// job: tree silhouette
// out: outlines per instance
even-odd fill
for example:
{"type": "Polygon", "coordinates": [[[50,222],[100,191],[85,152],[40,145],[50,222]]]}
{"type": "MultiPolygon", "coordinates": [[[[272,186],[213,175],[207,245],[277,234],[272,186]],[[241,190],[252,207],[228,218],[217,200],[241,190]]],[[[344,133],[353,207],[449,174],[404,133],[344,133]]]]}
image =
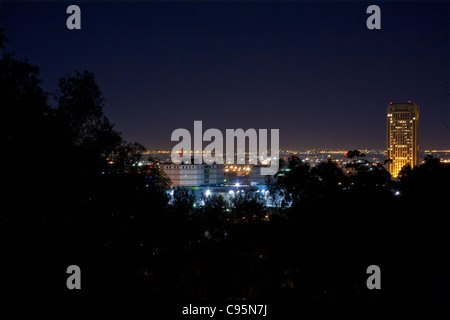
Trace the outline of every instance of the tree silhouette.
{"type": "Polygon", "coordinates": [[[321,184],[327,192],[329,192],[337,190],[341,190],[346,184],[347,179],[342,170],[338,167],[336,163],[331,161],[325,161],[327,162],[322,162],[318,164],[318,165],[311,169],[311,175],[319,178],[321,184]]]}
{"type": "Polygon", "coordinates": [[[74,76],[69,75],[64,78],[60,78],[58,84],[58,89],[54,95],[57,105],[55,112],[55,120],[58,125],[58,131],[60,139],[63,145],[70,146],[66,150],[74,168],[79,168],[84,171],[90,169],[98,172],[106,167],[106,157],[121,144],[121,137],[119,133],[114,130],[112,125],[103,113],[104,101],[100,89],[95,81],[95,77],[93,73],[87,71],[81,72],[76,71],[74,76]]]}
{"type": "Polygon", "coordinates": [[[234,221],[239,223],[246,222],[261,221],[261,220],[265,214],[264,201],[263,196],[259,193],[250,191],[246,192],[241,191],[235,193],[230,199],[230,203],[232,210],[232,214],[234,218],[234,221]]]}
{"type": "Polygon", "coordinates": [[[180,187],[176,187],[173,191],[173,199],[172,204],[174,211],[177,215],[181,215],[185,216],[193,213],[194,209],[194,205],[197,207],[195,194],[191,191],[185,188],[180,187]]]}
{"type": "MultiPolygon", "coordinates": [[[[6,206],[7,210],[1,210],[2,227],[5,235],[12,240],[21,238],[34,239],[38,236],[35,222],[42,217],[41,209],[44,205],[42,199],[46,199],[46,183],[53,159],[50,155],[49,141],[52,141],[51,123],[48,116],[51,111],[47,104],[47,95],[40,86],[39,69],[24,60],[18,59],[11,53],[4,53],[0,61],[0,102],[2,114],[0,118],[1,142],[4,149],[4,164],[2,168],[2,180],[3,188],[2,197],[6,206]],[[30,175],[30,167],[35,169],[30,175]]],[[[5,47],[5,39],[2,29],[0,38],[1,48],[5,47]]]]}
{"type": "MultiPolygon", "coordinates": [[[[39,69],[9,53],[2,56],[0,62],[0,103],[3,113],[0,122],[1,138],[7,155],[2,184],[6,187],[1,196],[8,209],[0,211],[0,248],[3,254],[2,260],[8,262],[1,267],[2,293],[11,297],[37,294],[36,290],[30,290],[23,276],[23,266],[31,266],[39,276],[35,283],[41,297],[67,296],[57,274],[75,261],[80,264],[91,263],[90,257],[97,255],[106,258],[90,269],[100,282],[110,272],[116,273],[128,263],[138,266],[136,250],[146,245],[150,246],[167,242],[169,227],[166,219],[168,179],[159,170],[157,163],[137,172],[112,172],[107,160],[111,153],[121,147],[121,137],[103,113],[104,101],[93,74],[87,71],[75,73],[59,80],[59,87],[54,96],[57,105],[51,107],[48,103],[48,94],[40,88],[39,69]],[[120,254],[124,257],[123,262],[108,263],[109,259],[120,254]]],[[[141,156],[142,146],[135,144],[124,145],[124,157],[122,164],[128,167],[141,156]]],[[[4,47],[4,32],[0,29],[0,45],[4,47]]],[[[127,275],[120,275],[126,284],[131,280],[127,275]]],[[[127,290],[126,285],[115,290],[127,290]]]]}
{"type": "Polygon", "coordinates": [[[289,170],[287,174],[279,177],[278,182],[286,191],[286,201],[292,201],[294,206],[307,196],[306,190],[307,186],[310,182],[311,178],[310,173],[310,166],[308,162],[303,162],[300,158],[296,156],[292,156],[288,161],[287,168],[289,170]]]}
{"type": "Polygon", "coordinates": [[[201,198],[204,202],[205,203],[203,207],[204,214],[208,216],[215,216],[219,217],[225,214],[226,210],[229,206],[229,203],[225,200],[223,196],[219,194],[206,195],[204,194],[201,198]]]}
{"type": "Polygon", "coordinates": [[[137,164],[143,159],[143,153],[147,150],[144,146],[137,142],[132,143],[124,142],[115,149],[112,153],[111,161],[114,162],[112,166],[114,171],[120,173],[136,173],[138,170],[137,164]]]}
{"type": "Polygon", "coordinates": [[[347,152],[347,158],[351,159],[354,158],[364,158],[366,155],[358,150],[354,149],[356,150],[351,150],[347,152]]]}

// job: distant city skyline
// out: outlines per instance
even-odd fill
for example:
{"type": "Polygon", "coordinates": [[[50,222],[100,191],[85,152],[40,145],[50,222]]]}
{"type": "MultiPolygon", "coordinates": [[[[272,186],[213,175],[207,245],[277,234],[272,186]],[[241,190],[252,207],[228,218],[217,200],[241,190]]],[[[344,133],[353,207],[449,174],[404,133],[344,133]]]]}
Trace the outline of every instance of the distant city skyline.
{"type": "Polygon", "coordinates": [[[39,67],[44,89],[53,92],[57,86],[57,79],[77,70],[93,71],[105,98],[105,113],[128,142],[138,141],[151,150],[169,150],[176,144],[170,141],[171,132],[178,127],[192,130],[193,121],[202,120],[205,128],[227,129],[280,128],[280,148],[297,150],[316,149],[386,149],[386,107],[390,101],[398,102],[412,100],[421,106],[421,149],[450,149],[449,30],[449,5],[444,2],[422,3],[381,3],[382,30],[368,30],[366,26],[368,2],[322,3],[300,2],[198,2],[176,3],[81,2],[82,30],[68,30],[65,24],[67,3],[43,2],[18,2],[2,2],[2,25],[9,40],[5,52],[13,52],[17,57],[28,57],[30,63],[39,67]]]}

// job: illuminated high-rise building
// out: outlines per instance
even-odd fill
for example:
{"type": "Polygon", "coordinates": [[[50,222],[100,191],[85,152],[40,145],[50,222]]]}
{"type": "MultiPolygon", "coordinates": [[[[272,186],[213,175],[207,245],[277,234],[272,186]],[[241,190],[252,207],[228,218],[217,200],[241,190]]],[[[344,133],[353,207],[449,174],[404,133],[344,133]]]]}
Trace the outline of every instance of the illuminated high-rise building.
{"type": "Polygon", "coordinates": [[[392,160],[389,164],[389,170],[393,178],[397,178],[402,168],[406,165],[413,167],[418,164],[419,138],[419,106],[413,102],[409,101],[406,103],[390,103],[387,108],[387,158],[392,160]]]}

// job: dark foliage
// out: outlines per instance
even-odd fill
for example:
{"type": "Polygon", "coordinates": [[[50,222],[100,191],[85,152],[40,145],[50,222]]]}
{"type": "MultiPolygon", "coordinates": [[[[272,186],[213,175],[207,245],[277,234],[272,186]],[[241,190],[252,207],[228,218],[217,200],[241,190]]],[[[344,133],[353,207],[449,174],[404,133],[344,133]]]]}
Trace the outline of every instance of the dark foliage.
{"type": "MultiPolygon", "coordinates": [[[[199,199],[185,189],[175,189],[170,203],[169,182],[154,160],[144,167],[135,165],[142,159],[145,148],[141,144],[124,142],[103,113],[104,101],[92,72],[77,72],[59,80],[59,89],[53,95],[58,105],[51,107],[40,85],[38,68],[7,53],[0,61],[1,138],[4,149],[3,186],[2,199],[6,206],[0,213],[0,277],[2,297],[55,298],[152,297],[174,297],[222,299],[261,298],[319,299],[350,298],[376,299],[381,298],[449,298],[450,265],[448,255],[450,251],[450,222],[447,200],[450,190],[450,167],[429,156],[423,165],[403,170],[399,181],[393,181],[382,164],[371,164],[359,150],[348,151],[350,162],[345,173],[331,159],[314,167],[297,157],[292,157],[271,181],[267,192],[276,207],[266,208],[261,195],[254,193],[236,194],[229,204],[222,196],[206,195],[199,199]],[[68,291],[65,286],[67,265],[78,264],[83,272],[83,291],[68,291]],[[382,270],[382,291],[371,291],[365,287],[367,266],[377,264],[382,270]]],[[[0,33],[0,44],[4,47],[4,35],[0,33]]]]}

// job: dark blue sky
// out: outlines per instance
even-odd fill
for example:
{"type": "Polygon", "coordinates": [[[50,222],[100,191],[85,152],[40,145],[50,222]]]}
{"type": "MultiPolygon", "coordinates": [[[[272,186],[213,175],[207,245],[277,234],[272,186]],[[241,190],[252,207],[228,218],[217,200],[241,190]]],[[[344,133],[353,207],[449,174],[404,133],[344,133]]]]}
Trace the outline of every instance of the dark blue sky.
{"type": "Polygon", "coordinates": [[[385,148],[386,132],[386,105],[390,102],[414,101],[421,107],[420,148],[450,148],[449,32],[450,6],[445,2],[334,2],[229,2],[95,2],[84,1],[67,3],[55,2],[2,2],[3,26],[9,39],[8,50],[40,67],[44,90],[54,91],[58,78],[76,70],[93,71],[106,100],[105,113],[128,141],[139,141],[151,149],[171,149],[176,143],[170,141],[171,132],[177,128],[186,128],[193,132],[193,120],[203,120],[203,128],[276,128],[280,129],[280,147],[285,148],[385,148]],[[66,27],[66,9],[69,4],[79,4],[82,14],[82,30],[69,31],[66,27]],[[366,7],[375,3],[381,7],[381,30],[367,30],[366,25],[366,7]]]}

